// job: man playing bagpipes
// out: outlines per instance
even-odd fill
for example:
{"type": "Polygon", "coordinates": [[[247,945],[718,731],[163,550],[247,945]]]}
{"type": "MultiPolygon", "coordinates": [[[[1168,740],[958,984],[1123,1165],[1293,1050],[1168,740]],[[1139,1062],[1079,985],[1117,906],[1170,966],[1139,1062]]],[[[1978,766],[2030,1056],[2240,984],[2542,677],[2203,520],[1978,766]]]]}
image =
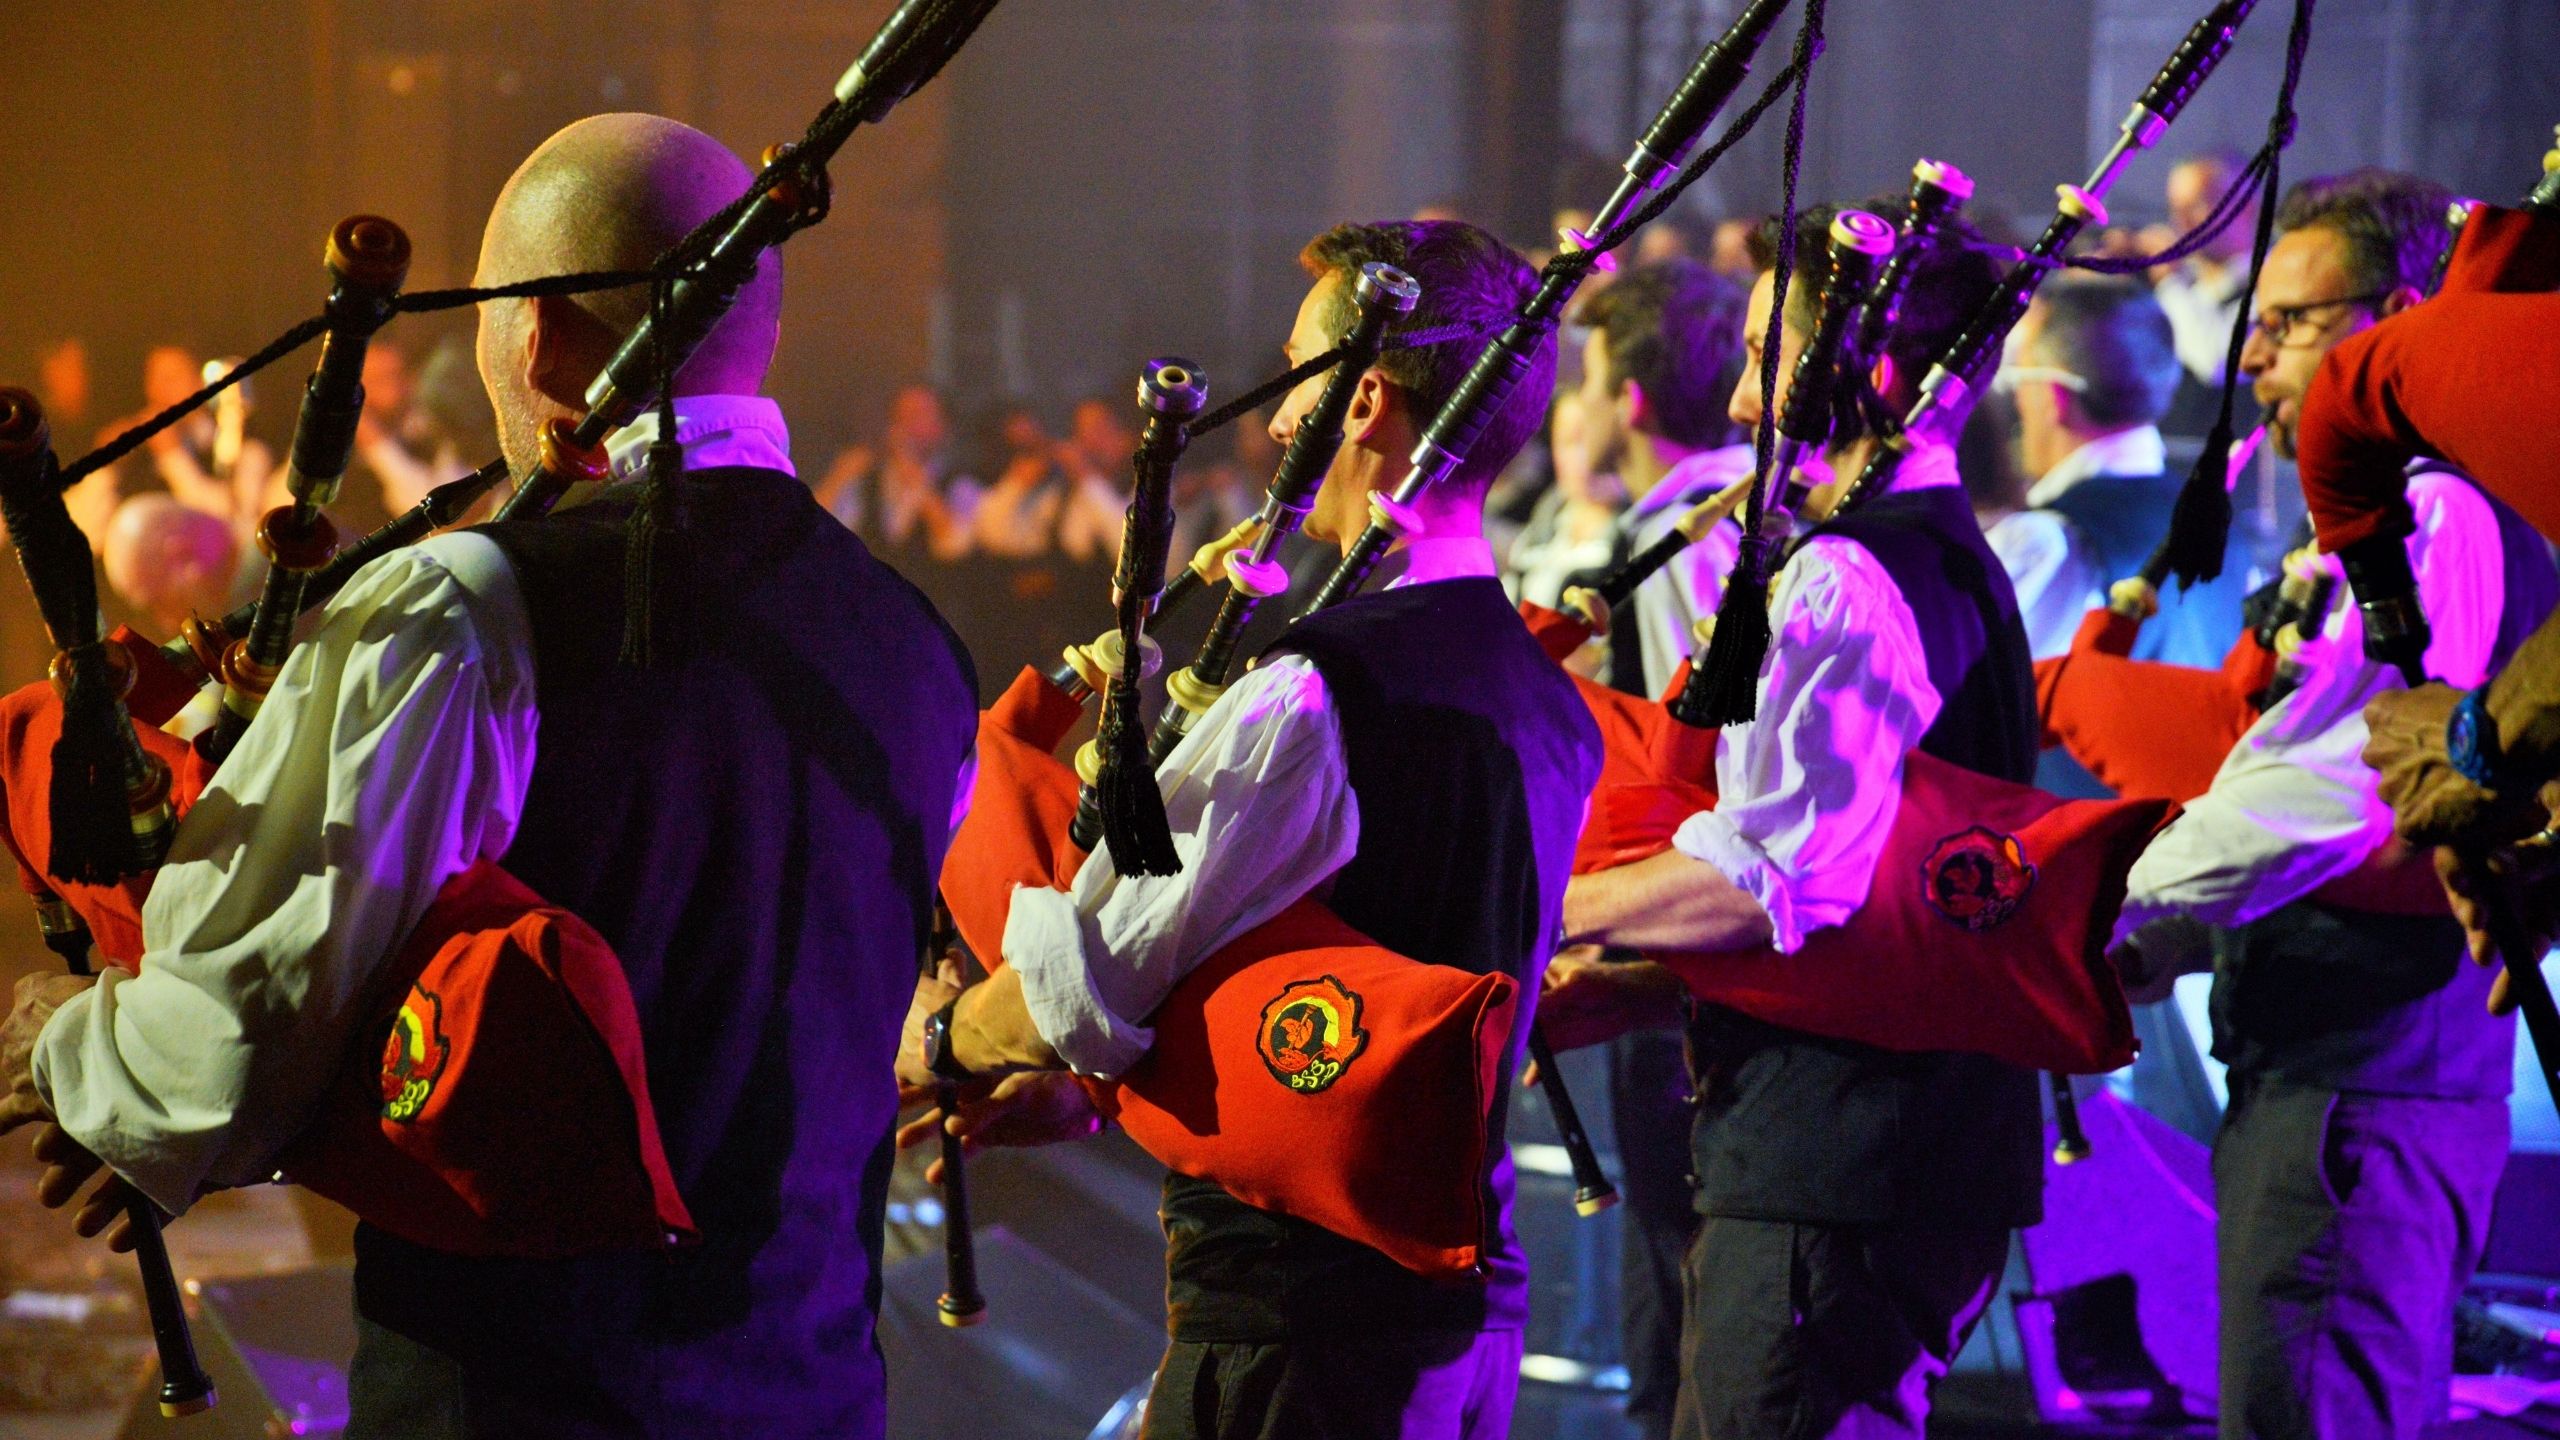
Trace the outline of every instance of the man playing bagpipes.
{"type": "MultiPolygon", "coordinates": [[[[883,1369],[872,1336],[894,1099],[891,1062],[972,732],[971,666],[928,604],[818,508],[791,471],[782,416],[759,392],[779,333],[780,263],[769,255],[671,385],[686,474],[662,475],[690,522],[660,539],[650,593],[626,595],[626,530],[637,486],[617,484],[559,516],[448,534],[377,561],[336,596],[184,823],[144,906],[142,967],[58,1001],[34,1048],[32,1088],[71,1137],[172,1213],[211,1188],[264,1182],[351,1053],[383,1042],[369,1026],[406,983],[390,962],[446,882],[488,860],[598,931],[619,958],[643,1038],[658,1131],[700,1243],[556,1258],[459,1254],[360,1228],[351,1435],[878,1436],[885,1426],[883,1369]],[[619,665],[626,605],[656,601],[649,666],[619,665]]],[[[709,136],[656,116],[609,115],[578,122],[538,148],[501,192],[484,235],[478,279],[495,285],[582,269],[639,270],[748,187],[749,169],[709,136]]],[[[477,358],[516,474],[536,468],[545,423],[584,414],[587,386],[651,306],[646,289],[482,303],[477,358]]],[[[416,992],[397,1042],[423,1097],[448,1080],[450,1015],[416,992]]],[[[634,474],[654,439],[654,415],[611,441],[613,477],[634,474]]],[[[526,1062],[534,1085],[570,1067],[562,1056],[526,1062]]],[[[564,1103],[532,1088],[521,1106],[564,1103]]]]}
{"type": "MultiPolygon", "coordinates": [[[[1920,1434],[1931,1380],[1943,1371],[1985,1306],[2007,1259],[2010,1231],[2040,1219],[2043,1145],[2034,1074],[1983,1054],[1895,1053],[1779,1027],[1688,996],[1661,964],[1558,965],[1545,998],[1555,1038],[1687,1023],[1699,1103],[1690,1149],[1702,1227],[1689,1255],[1684,1379],[1675,1435],[1920,1434]]],[[[1716,806],[1682,823],[1669,853],[1577,879],[1566,897],[1567,938],[1660,951],[1796,951],[1811,932],[1840,924],[1866,900],[1900,798],[1904,755],[1913,748],[2005,781],[2024,781],[2034,767],[2030,664],[2011,586],[1975,525],[1943,433],[1915,436],[1890,489],[1811,533],[1778,573],[1767,606],[1771,639],[1754,720],[1723,732],[1715,759],[1716,806]]],[[[1958,221],[1915,251],[1911,285],[1874,366],[1875,387],[1897,414],[1911,403],[1917,379],[1992,291],[2000,267],[1958,221]]],[[[1829,207],[1804,215],[1780,333],[1766,334],[1775,277],[1764,269],[1746,314],[1748,351],[1775,344],[1782,378],[1809,342],[1825,277],[1829,207]]],[[[1837,410],[1829,466],[1804,513],[1824,516],[1871,452],[1852,405],[1837,410]]],[[[1764,400],[1756,362],[1733,394],[1734,419],[1756,424],[1764,400]]]]}
{"type": "MultiPolygon", "coordinates": [[[[1556,933],[1574,840],[1599,761],[1593,722],[1563,672],[1537,647],[1502,594],[1480,526],[1484,487],[1537,428],[1553,380],[1551,339],[1454,474],[1421,495],[1418,530],[1389,558],[1390,584],[1302,619],[1194,723],[1158,772],[1181,873],[1163,878],[1121,874],[1104,848],[1083,861],[1068,889],[1014,889],[994,978],[965,992],[921,995],[918,1009],[946,1000],[947,1072],[1069,1068],[1088,1076],[1122,1076],[1149,1054],[1157,1005],[1204,959],[1304,897],[1319,896],[1344,923],[1413,961],[1511,977],[1532,994],[1556,933]]],[[[1495,1438],[1508,1433],[1527,1309],[1525,1260],[1509,1221],[1513,1176],[1501,1138],[1501,1085],[1515,1070],[1533,1007],[1516,1011],[1491,1106],[1481,1261],[1473,1274],[1431,1280],[1332,1230],[1243,1202],[1210,1181],[1171,1174],[1164,1193],[1171,1345],[1148,1404],[1150,1437],[1384,1434],[1495,1438]]],[[[1454,327],[1462,338],[1388,352],[1360,377],[1305,533],[1348,552],[1382,498],[1407,476],[1416,439],[1491,336],[1507,325],[1537,283],[1526,262],[1485,232],[1455,221],[1344,225],[1313,240],[1301,258],[1314,279],[1286,346],[1293,363],[1327,350],[1344,329],[1353,281],[1369,263],[1391,264],[1419,283],[1420,303],[1388,336],[1454,327]]],[[[963,1132],[990,1140],[1083,1135],[1095,1123],[1071,1077],[1013,1077],[957,1110],[963,1132]]],[[[1323,388],[1320,376],[1292,392],[1272,424],[1286,444],[1323,388]]],[[[1265,1017],[1296,1060],[1321,1015],[1265,1017]]],[[[920,1025],[900,1063],[910,1086],[932,1082],[920,1025]]],[[[1359,1066],[1354,1045],[1332,1063],[1359,1066]]],[[[1418,1169],[1437,1156],[1399,1156],[1418,1169]]]]}
{"type": "MultiPolygon", "coordinates": [[[[2221,1324],[2221,1429],[2224,1436],[2411,1435],[2445,1411],[2454,1303],[2475,1267],[2506,1155],[2515,1025],[2488,1012],[2489,972],[2470,967],[2427,862],[2398,847],[2364,759],[2366,703],[2399,687],[2390,670],[2366,658],[2364,621],[2354,605],[2338,604],[2281,634],[2278,680],[2219,770],[2135,864],[2119,926],[2126,969],[2161,989],[2183,969],[2212,968],[2213,1053],[2228,1066],[2228,1104],[2214,1145],[2221,1324]],[[2192,938],[2194,920],[2215,927],[2201,950],[2192,938]]],[[[2423,299],[2447,240],[2447,191],[2412,177],[2371,169],[2305,181],[2285,195],[2254,297],[2255,321],[2241,358],[2280,455],[2295,457],[2305,391],[2333,347],[2423,299]]],[[[2560,584],[2541,539],[2464,477],[2427,464],[2406,481],[2417,527],[2406,546],[2434,637],[2427,673],[2475,686],[2551,609],[2560,584]]],[[[2288,566],[2328,575],[2336,561],[2302,552],[2288,566]]],[[[2139,745],[2138,726],[2118,735],[2111,750],[2139,745]]]]}
{"type": "MultiPolygon", "coordinates": [[[[1626,269],[1582,302],[1575,317],[1587,329],[1582,368],[1583,441],[1595,472],[1618,474],[1632,502],[1622,522],[1621,560],[1663,539],[1698,506],[1751,476],[1752,448],[1728,414],[1728,400],[1746,372],[1741,346],[1746,290],[1694,261],[1676,259],[1626,269]]],[[[1666,1436],[1678,1390],[1682,1261],[1697,1226],[1684,1143],[1690,1121],[1686,1065],[1676,1032],[1640,1031],[1610,1041],[1608,1099],[1629,1229],[1623,1232],[1621,1282],[1622,1357],[1630,1375],[1626,1412],[1651,1435],[1666,1436]]],[[[1611,688],[1648,698],[1661,695],[1693,648],[1695,623],[1713,614],[1735,555],[1735,527],[1721,523],[1636,588],[1607,631],[1611,688]]]]}

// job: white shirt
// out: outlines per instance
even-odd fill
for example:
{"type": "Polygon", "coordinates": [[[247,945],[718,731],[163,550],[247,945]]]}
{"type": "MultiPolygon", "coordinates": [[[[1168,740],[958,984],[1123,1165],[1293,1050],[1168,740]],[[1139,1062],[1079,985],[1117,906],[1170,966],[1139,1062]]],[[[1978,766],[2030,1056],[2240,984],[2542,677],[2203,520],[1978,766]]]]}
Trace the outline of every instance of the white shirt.
{"type": "Polygon", "coordinates": [[[2171,323],[2175,353],[2188,373],[2204,385],[2220,385],[2226,372],[2230,336],[2247,284],[2246,268],[2232,267],[2217,286],[2200,280],[2192,260],[2175,266],[2155,285],[2153,293],[2171,323]]]}
{"type": "MultiPolygon", "coordinates": [[[[2342,590],[2321,634],[2298,652],[2304,682],[2246,730],[2210,785],[2136,860],[2116,932],[2119,940],[2153,920],[2180,913],[2214,925],[2248,924],[2356,868],[2389,837],[2393,816],[2378,796],[2378,777],[2360,758],[2368,735],[2362,712],[2367,701],[2399,684],[2397,674],[2364,658],[2361,616],[2342,590]]],[[[2441,472],[2419,472],[2408,485],[2417,527],[2408,544],[2433,639],[2426,658],[2427,672],[2466,689],[2484,681],[2503,609],[2504,555],[2492,510],[2470,483],[2441,472]]]]}
{"type": "MultiPolygon", "coordinates": [[[[266,1181],[277,1154],[303,1131],[359,1032],[389,1001],[385,968],[444,882],[474,861],[504,854],[520,819],[537,752],[533,648],[522,596],[501,551],[483,535],[456,531],[384,557],[358,574],[293,652],[258,716],[182,825],[142,910],[145,953],[138,976],[107,969],[96,988],[63,1004],[40,1034],[33,1056],[35,1083],[68,1132],[173,1214],[209,1190],[266,1181]]],[[[789,470],[780,411],[761,397],[703,396],[677,402],[688,468],[743,464],[789,470]]],[[[607,443],[619,474],[642,461],[627,431],[607,443]]]]}
{"type": "MultiPolygon", "coordinates": [[[[1089,856],[1066,891],[1024,886],[1014,890],[1001,950],[1021,981],[1029,1014],[1043,1038],[1079,1073],[1105,1077],[1123,1073],[1151,1048],[1155,1034],[1142,1022],[1198,963],[1304,896],[1350,861],[1358,846],[1359,818],[1335,709],[1320,673],[1306,657],[1285,653],[1246,673],[1194,724],[1158,772],[1182,873],[1168,877],[1122,877],[1104,849],[1089,856]]],[[[1496,573],[1491,549],[1481,537],[1422,537],[1406,544],[1404,571],[1388,588],[1496,573]]]]}
{"type": "MultiPolygon", "coordinates": [[[[1688,817],[1673,836],[1676,849],[1713,867],[1757,902],[1769,918],[1774,949],[1791,954],[1816,930],[1841,924],[1867,899],[1887,832],[1898,810],[1903,761],[1942,709],[1912,611],[1882,564],[1854,540],[1818,535],[1797,549],[1777,578],[1769,601],[1773,640],[1762,672],[1756,719],[1721,732],[1717,753],[1718,808],[1688,817]]],[[[1922,445],[1898,466],[1894,491],[1959,484],[1953,452],[1945,445],[1922,445]]]]}
{"type": "Polygon", "coordinates": [[[2024,497],[2029,508],[2003,517],[1986,529],[1986,539],[2013,583],[2033,658],[2040,660],[2065,655],[2087,610],[2105,605],[2108,586],[2125,576],[2105,575],[2089,546],[2065,516],[2048,508],[2080,485],[2111,476],[2157,476],[2166,466],[2165,443],[2155,426],[2143,425],[2084,443],[2049,471],[2024,497]]]}
{"type": "MultiPolygon", "coordinates": [[[[1727,520],[1693,543],[1635,590],[1632,600],[1632,622],[1638,626],[1644,693],[1659,698],[1677,667],[1695,652],[1694,625],[1714,613],[1739,550],[1740,527],[1727,520]]],[[[1752,445],[1744,443],[1692,454],[1673,466],[1657,485],[1627,511],[1622,521],[1633,554],[1666,536],[1689,509],[1752,473],[1756,462],[1752,445]]]]}

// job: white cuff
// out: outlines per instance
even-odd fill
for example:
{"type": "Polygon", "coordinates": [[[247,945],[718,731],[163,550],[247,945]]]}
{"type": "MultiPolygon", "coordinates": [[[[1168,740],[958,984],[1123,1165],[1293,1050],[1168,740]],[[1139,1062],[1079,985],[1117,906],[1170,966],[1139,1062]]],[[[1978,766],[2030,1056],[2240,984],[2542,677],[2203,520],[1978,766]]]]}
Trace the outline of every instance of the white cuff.
{"type": "Polygon", "coordinates": [[[32,1083],[64,1131],[171,1216],[184,1214],[196,1198],[201,1179],[189,1156],[161,1154],[164,1164],[153,1165],[147,1137],[137,1137],[115,1126],[117,1077],[85,1078],[85,1050],[92,1045],[115,1048],[112,1000],[99,998],[133,977],[113,966],[101,968],[99,985],[67,1000],[49,1018],[30,1052],[32,1083]]]}
{"type": "Polygon", "coordinates": [[[1107,953],[1068,893],[1040,887],[1022,886],[1012,891],[1002,948],[1004,960],[1019,976],[1027,1009],[1041,1037],[1078,1073],[1105,1079],[1119,1075],[1136,1064],[1153,1045],[1154,1031],[1113,1014],[1094,986],[1087,956],[1107,953]]]}
{"type": "Polygon", "coordinates": [[[1771,948],[1782,954],[1792,954],[1802,946],[1804,934],[1790,883],[1756,844],[1742,835],[1729,819],[1710,809],[1690,816],[1673,835],[1674,849],[1712,867],[1761,906],[1771,926],[1771,948]]]}

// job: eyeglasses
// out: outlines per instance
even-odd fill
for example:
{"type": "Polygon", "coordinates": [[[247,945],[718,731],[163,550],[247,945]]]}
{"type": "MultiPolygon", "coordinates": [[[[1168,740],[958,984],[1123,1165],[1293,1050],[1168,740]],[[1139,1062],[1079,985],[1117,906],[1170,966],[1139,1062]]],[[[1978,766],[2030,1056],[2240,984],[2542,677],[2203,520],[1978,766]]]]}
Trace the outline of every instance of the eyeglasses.
{"type": "Polygon", "coordinates": [[[2048,383],[2076,394],[2085,394],[2090,384],[2085,378],[2073,372],[2055,367],[2028,365],[2003,365],[1994,374],[1991,388],[1996,394],[2013,395],[2021,385],[2032,383],[2048,383]]]}
{"type": "Polygon", "coordinates": [[[2250,333],[2277,348],[2295,348],[2315,343],[2327,327],[2324,321],[2305,332],[2304,327],[2313,312],[2344,306],[2372,306],[2379,303],[2389,291],[2305,303],[2291,306],[2268,306],[2250,324],[2250,333]]]}

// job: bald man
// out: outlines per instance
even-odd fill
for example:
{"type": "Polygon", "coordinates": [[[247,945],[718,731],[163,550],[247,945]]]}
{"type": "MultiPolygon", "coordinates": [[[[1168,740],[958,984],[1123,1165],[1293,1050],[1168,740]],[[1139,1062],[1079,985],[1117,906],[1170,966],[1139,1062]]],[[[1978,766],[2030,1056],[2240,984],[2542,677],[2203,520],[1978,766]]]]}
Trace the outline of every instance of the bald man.
{"type": "MultiPolygon", "coordinates": [[[[27,986],[0,1040],[0,1125],[44,1114],[165,1209],[180,1213],[207,1190],[265,1180],[346,1055],[379,1043],[366,1024],[406,982],[385,966],[446,878],[488,858],[602,932],[628,972],[670,1168],[702,1236],[693,1249],[549,1261],[480,1259],[428,1250],[366,1227],[356,1234],[359,1347],[350,1382],[353,1437],[878,1437],[885,1429],[883,1366],[873,1336],[895,1094],[891,1069],[975,720],[970,663],[928,604],[821,509],[791,471],[781,413],[757,393],[775,345],[780,278],[772,260],[676,380],[688,523],[656,568],[661,640],[653,669],[618,666],[629,476],[656,432],[647,418],[610,440],[615,483],[555,518],[444,535],[370,566],[329,607],[181,832],[145,908],[141,975],[27,986]]],[[[574,124],[539,148],[503,190],[486,230],[478,278],[494,284],[554,271],[640,267],[749,184],[748,167],[707,137],[663,118],[616,114],[574,124]]],[[[487,303],[477,353],[510,461],[529,466],[542,422],[568,413],[644,307],[639,295],[487,303]]]]}
{"type": "Polygon", "coordinates": [[[139,615],[157,639],[175,636],[188,618],[198,615],[217,615],[228,609],[231,587],[237,567],[238,546],[230,526],[221,518],[192,509],[166,494],[142,494],[121,502],[108,526],[103,545],[104,570],[111,586],[139,615]]]}

